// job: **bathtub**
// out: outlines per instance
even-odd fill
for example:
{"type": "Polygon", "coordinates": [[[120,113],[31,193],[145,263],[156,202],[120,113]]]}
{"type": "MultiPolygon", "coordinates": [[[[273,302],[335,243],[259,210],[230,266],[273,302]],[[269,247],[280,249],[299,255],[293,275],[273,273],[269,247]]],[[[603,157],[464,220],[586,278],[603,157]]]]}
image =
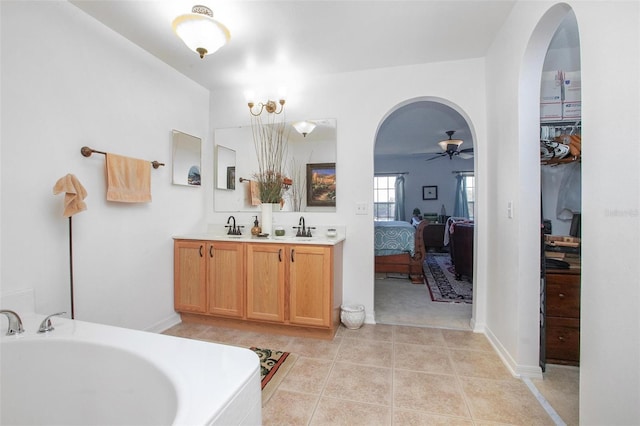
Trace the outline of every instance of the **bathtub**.
{"type": "Polygon", "coordinates": [[[37,329],[44,316],[33,314],[22,315],[25,332],[15,336],[5,336],[6,328],[0,329],[0,425],[212,425],[261,424],[261,396],[259,362],[257,355],[247,349],[84,322],[57,317],[51,318],[56,329],[46,334],[37,334],[37,329]]]}

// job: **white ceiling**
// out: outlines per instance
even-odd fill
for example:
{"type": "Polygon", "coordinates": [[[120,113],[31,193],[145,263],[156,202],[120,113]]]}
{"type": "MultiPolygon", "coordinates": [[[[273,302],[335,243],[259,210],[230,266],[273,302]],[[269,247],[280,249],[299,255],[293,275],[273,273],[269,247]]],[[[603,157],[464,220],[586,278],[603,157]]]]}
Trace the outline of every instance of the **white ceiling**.
{"type": "MultiPolygon", "coordinates": [[[[292,1],[194,0],[193,4],[182,0],[69,0],[76,6],[198,83],[212,90],[237,87],[239,91],[260,89],[262,85],[275,87],[304,83],[304,76],[483,57],[513,6],[516,0],[476,0],[350,1],[302,0],[292,1]],[[194,3],[211,7],[215,18],[227,26],[231,34],[231,41],[217,52],[202,59],[183,44],[173,33],[171,23],[176,16],[189,12],[194,3]]],[[[394,154],[400,146],[404,154],[438,152],[436,142],[446,137],[445,130],[457,130],[456,136],[465,140],[464,149],[473,146],[465,122],[450,108],[435,102],[410,104],[394,113],[381,128],[375,154],[394,154]]]]}

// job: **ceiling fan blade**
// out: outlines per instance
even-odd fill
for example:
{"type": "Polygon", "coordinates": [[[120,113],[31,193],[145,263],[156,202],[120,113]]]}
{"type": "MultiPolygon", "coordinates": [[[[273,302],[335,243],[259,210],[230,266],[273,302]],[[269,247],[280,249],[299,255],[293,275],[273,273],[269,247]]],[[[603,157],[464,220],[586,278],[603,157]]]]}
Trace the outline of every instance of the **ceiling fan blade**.
{"type": "Polygon", "coordinates": [[[473,154],[471,153],[462,152],[458,154],[460,158],[464,159],[466,159],[464,160],[473,158],[473,154]]]}
{"type": "Polygon", "coordinates": [[[474,149],[475,148],[465,148],[467,149],[462,149],[457,152],[461,153],[473,153],[474,149]]]}
{"type": "Polygon", "coordinates": [[[442,153],[442,154],[437,155],[433,157],[427,159],[424,161],[430,161],[435,159],[440,158],[447,155],[446,153],[442,153]]]}

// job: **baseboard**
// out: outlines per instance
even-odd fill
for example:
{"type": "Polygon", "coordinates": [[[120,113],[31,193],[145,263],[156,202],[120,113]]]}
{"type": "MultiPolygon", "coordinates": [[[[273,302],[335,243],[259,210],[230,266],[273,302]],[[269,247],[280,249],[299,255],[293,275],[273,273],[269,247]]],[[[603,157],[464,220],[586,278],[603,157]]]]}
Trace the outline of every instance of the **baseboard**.
{"type": "Polygon", "coordinates": [[[510,371],[513,376],[521,378],[527,377],[528,378],[542,378],[542,371],[539,365],[532,366],[530,365],[518,365],[500,341],[491,331],[488,327],[484,327],[484,333],[509,371],[510,371]]]}
{"type": "Polygon", "coordinates": [[[176,312],[167,318],[156,323],[150,327],[146,328],[145,331],[156,333],[161,333],[174,326],[181,323],[181,318],[176,312]]]}

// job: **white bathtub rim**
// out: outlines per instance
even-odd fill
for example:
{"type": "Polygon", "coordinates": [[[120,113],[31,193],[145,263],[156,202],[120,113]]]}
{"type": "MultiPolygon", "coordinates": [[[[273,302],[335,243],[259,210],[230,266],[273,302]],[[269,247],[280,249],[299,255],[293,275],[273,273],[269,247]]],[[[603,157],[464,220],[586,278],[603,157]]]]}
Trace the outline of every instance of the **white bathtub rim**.
{"type": "Polygon", "coordinates": [[[56,330],[42,335],[36,332],[38,326],[45,316],[36,314],[21,315],[26,332],[13,336],[5,336],[4,331],[0,329],[0,343],[6,341],[34,340],[81,341],[97,345],[114,346],[144,359],[163,372],[170,381],[174,384],[177,398],[177,409],[173,425],[214,424],[216,420],[236,396],[230,388],[242,389],[246,387],[254,375],[260,375],[258,356],[248,349],[213,343],[181,338],[57,317],[52,319],[56,330]],[[237,367],[212,363],[212,359],[226,356],[233,360],[237,367]],[[233,384],[221,380],[228,376],[233,376],[233,384]],[[215,376],[222,373],[222,377],[215,376]]]}

